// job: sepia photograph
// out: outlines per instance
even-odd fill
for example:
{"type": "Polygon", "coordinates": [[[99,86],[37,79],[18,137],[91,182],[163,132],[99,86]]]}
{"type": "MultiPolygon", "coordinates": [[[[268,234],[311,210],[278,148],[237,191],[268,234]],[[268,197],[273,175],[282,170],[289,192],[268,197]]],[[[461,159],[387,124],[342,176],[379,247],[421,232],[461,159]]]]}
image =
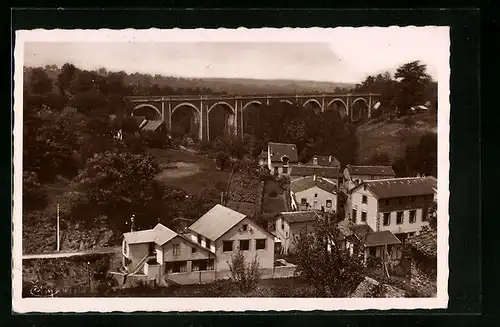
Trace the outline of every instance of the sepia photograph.
{"type": "Polygon", "coordinates": [[[115,30],[16,30],[14,111],[13,307],[16,312],[321,310],[446,308],[448,299],[449,97],[449,28],[435,26],[419,27],[390,27],[277,29],[115,30]]]}

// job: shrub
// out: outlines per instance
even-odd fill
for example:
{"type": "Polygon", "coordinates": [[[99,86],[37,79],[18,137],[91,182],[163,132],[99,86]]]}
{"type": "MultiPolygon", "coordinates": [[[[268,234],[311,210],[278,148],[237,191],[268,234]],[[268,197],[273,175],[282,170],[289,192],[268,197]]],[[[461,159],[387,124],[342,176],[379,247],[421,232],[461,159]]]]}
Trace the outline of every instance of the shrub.
{"type": "Polygon", "coordinates": [[[260,281],[261,275],[258,258],[256,254],[252,262],[248,264],[245,262],[245,258],[242,251],[239,251],[236,255],[232,256],[231,261],[228,262],[231,274],[231,280],[237,285],[238,289],[242,292],[247,293],[255,289],[260,281]]]}

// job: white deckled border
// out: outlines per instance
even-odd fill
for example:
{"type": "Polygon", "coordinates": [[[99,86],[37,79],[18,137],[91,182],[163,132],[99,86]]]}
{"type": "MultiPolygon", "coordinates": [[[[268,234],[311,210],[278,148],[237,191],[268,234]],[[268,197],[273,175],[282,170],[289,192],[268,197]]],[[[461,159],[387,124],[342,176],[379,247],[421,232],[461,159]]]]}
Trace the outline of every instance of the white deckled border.
{"type": "Polygon", "coordinates": [[[340,28],[301,28],[223,29],[161,30],[157,29],[139,30],[130,29],[118,30],[101,29],[97,30],[46,30],[16,31],[14,79],[14,197],[13,222],[13,310],[18,313],[37,312],[85,312],[184,311],[288,311],[292,310],[309,311],[317,310],[414,309],[423,309],[446,308],[448,304],[448,259],[449,215],[448,211],[449,189],[449,132],[450,104],[449,27],[438,26],[418,27],[413,26],[405,27],[393,26],[389,27],[343,27],[339,29],[432,29],[443,34],[443,42],[432,49],[433,53],[442,54],[438,68],[438,104],[439,108],[438,125],[438,220],[438,251],[437,298],[365,298],[357,299],[353,298],[331,299],[312,298],[308,299],[300,298],[156,298],[110,298],[21,298],[22,286],[22,130],[23,115],[22,100],[24,49],[24,42],[292,42],[296,43],[311,42],[329,42],[332,38],[332,32],[340,28]]]}

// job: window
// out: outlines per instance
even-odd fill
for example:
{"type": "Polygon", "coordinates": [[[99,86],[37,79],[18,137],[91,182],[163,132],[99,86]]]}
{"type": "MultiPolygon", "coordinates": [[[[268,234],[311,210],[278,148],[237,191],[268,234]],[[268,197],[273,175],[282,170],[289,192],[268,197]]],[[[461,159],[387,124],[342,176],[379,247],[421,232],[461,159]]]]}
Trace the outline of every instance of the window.
{"type": "Polygon", "coordinates": [[[233,249],[233,241],[223,241],[223,252],[231,252],[233,249]]]}
{"type": "Polygon", "coordinates": [[[195,254],[197,251],[196,247],[192,247],[191,252],[193,254],[195,254]]]}
{"type": "Polygon", "coordinates": [[[199,233],[197,237],[197,241],[200,245],[202,242],[202,237],[199,233]]]}
{"type": "Polygon", "coordinates": [[[384,213],[383,216],[383,225],[385,226],[389,226],[390,224],[390,213],[384,213]]]}
{"type": "Polygon", "coordinates": [[[316,192],[314,196],[316,199],[318,196],[318,194],[316,192]]]}
{"type": "Polygon", "coordinates": [[[397,200],[397,204],[402,204],[402,198],[398,198],[397,200]]]}
{"type": "Polygon", "coordinates": [[[353,209],[352,212],[352,220],[355,224],[356,222],[357,217],[357,213],[356,209],[353,209]]]}
{"type": "Polygon", "coordinates": [[[239,249],[244,251],[245,250],[249,250],[249,240],[240,240],[240,245],[239,249]]]}
{"type": "Polygon", "coordinates": [[[366,183],[365,185],[364,183],[363,188],[366,192],[367,188],[366,183]]]}
{"type": "Polygon", "coordinates": [[[288,173],[288,167],[286,166],[285,165],[282,169],[282,171],[284,174],[288,173]]]}
{"type": "Polygon", "coordinates": [[[283,231],[285,227],[284,226],[284,221],[285,220],[281,219],[281,228],[283,231]]]}
{"type": "Polygon", "coordinates": [[[370,247],[369,250],[370,256],[376,256],[376,248],[374,247],[370,247]]]}
{"type": "Polygon", "coordinates": [[[389,199],[385,199],[384,201],[384,205],[389,205],[390,204],[390,200],[389,199]]]}
{"type": "Polygon", "coordinates": [[[256,250],[261,250],[266,248],[266,239],[257,239],[256,242],[256,250]]]}
{"type": "Polygon", "coordinates": [[[301,204],[302,206],[306,206],[307,204],[307,199],[305,198],[301,198],[301,204]]]}
{"type": "Polygon", "coordinates": [[[327,208],[331,208],[332,206],[332,201],[333,200],[330,199],[326,200],[326,206],[327,208]]]}
{"type": "Polygon", "coordinates": [[[361,215],[361,218],[362,222],[366,222],[367,218],[367,214],[364,210],[361,215]]]}
{"type": "Polygon", "coordinates": [[[415,201],[415,196],[411,196],[410,199],[410,200],[413,204],[415,201]]]}
{"type": "Polygon", "coordinates": [[[411,210],[409,214],[409,223],[415,223],[416,221],[416,210],[411,210]]]}
{"type": "Polygon", "coordinates": [[[248,225],[247,224],[243,224],[242,227],[242,231],[247,231],[248,227],[248,225]]]}
{"type": "Polygon", "coordinates": [[[403,224],[403,212],[397,212],[397,215],[396,224],[401,225],[399,224],[403,224]]]}
{"type": "Polygon", "coordinates": [[[317,163],[317,158],[315,158],[317,157],[313,158],[313,164],[317,165],[318,161],[317,163]]]}
{"type": "Polygon", "coordinates": [[[365,204],[367,203],[367,196],[363,195],[362,198],[362,203],[365,204]]]}
{"type": "Polygon", "coordinates": [[[274,167],[274,174],[277,175],[278,175],[278,167],[274,167]]]}
{"type": "Polygon", "coordinates": [[[173,255],[176,256],[180,255],[180,244],[173,244],[173,255]]]}
{"type": "Polygon", "coordinates": [[[289,157],[285,156],[283,156],[282,159],[283,164],[286,165],[287,165],[289,161],[289,157]]]}
{"type": "Polygon", "coordinates": [[[206,239],[206,248],[210,249],[211,241],[208,239],[206,239]]]}

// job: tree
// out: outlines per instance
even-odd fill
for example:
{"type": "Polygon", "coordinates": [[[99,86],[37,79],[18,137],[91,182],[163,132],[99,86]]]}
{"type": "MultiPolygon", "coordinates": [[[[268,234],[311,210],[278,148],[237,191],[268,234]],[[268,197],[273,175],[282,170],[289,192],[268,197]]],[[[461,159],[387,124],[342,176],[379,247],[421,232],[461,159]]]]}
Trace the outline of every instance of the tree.
{"type": "Polygon", "coordinates": [[[359,284],[363,278],[364,262],[364,252],[362,247],[358,245],[354,246],[352,254],[348,248],[343,245],[343,238],[334,221],[336,221],[335,215],[326,213],[322,213],[321,218],[314,223],[314,233],[309,233],[304,229],[294,241],[294,253],[297,259],[297,270],[298,276],[306,281],[314,287],[318,296],[345,297],[352,293],[359,284]]]}
{"type": "Polygon", "coordinates": [[[52,91],[52,81],[47,74],[43,68],[34,68],[31,73],[28,84],[29,89],[33,94],[44,96],[52,91]]]}
{"type": "Polygon", "coordinates": [[[67,97],[67,92],[69,92],[70,84],[73,79],[74,79],[77,72],[77,68],[74,65],[67,63],[62,66],[61,71],[58,75],[57,78],[57,82],[56,82],[60,90],[62,96],[67,97]]]}
{"type": "Polygon", "coordinates": [[[155,159],[151,155],[135,154],[127,152],[107,151],[97,154],[88,160],[84,168],[74,180],[74,186],[77,191],[71,195],[71,215],[78,219],[90,223],[101,214],[107,216],[111,221],[121,225],[129,216],[130,211],[143,212],[151,202],[163,196],[158,187],[153,185],[154,178],[160,170],[155,159]]]}
{"type": "Polygon", "coordinates": [[[257,253],[251,262],[247,263],[244,256],[243,251],[238,251],[238,253],[232,256],[231,259],[228,263],[230,269],[231,275],[231,280],[236,283],[241,292],[246,293],[251,291],[256,288],[260,280],[261,276],[260,268],[257,253]]]}
{"type": "Polygon", "coordinates": [[[23,210],[29,211],[37,209],[42,209],[46,207],[48,203],[48,198],[46,190],[43,188],[41,186],[36,173],[24,170],[23,173],[23,186],[22,184],[23,192],[23,210]]]}
{"type": "Polygon", "coordinates": [[[215,158],[217,166],[223,171],[226,167],[230,159],[228,154],[227,153],[223,151],[220,151],[216,153],[215,158]]]}
{"type": "Polygon", "coordinates": [[[431,81],[431,77],[427,74],[426,70],[427,68],[425,64],[421,64],[420,61],[414,61],[403,65],[398,68],[395,74],[396,80],[399,80],[399,87],[398,106],[401,113],[403,115],[407,113],[411,106],[425,102],[425,96],[424,94],[425,90],[431,81]]]}

